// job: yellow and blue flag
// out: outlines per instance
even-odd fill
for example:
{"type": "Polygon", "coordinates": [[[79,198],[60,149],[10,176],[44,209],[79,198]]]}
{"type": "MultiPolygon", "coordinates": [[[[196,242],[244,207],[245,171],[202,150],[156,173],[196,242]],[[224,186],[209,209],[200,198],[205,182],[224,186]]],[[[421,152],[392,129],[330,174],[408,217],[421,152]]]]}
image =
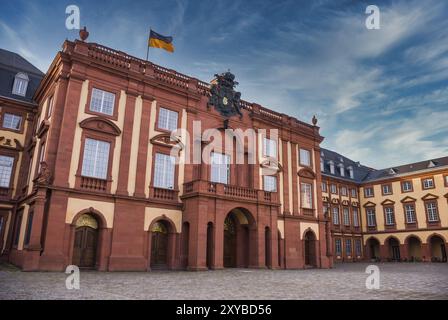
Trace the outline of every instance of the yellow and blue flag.
{"type": "Polygon", "coordinates": [[[170,37],[163,36],[157,33],[152,30],[150,30],[149,43],[148,42],[149,47],[151,47],[160,48],[170,52],[174,52],[174,47],[172,43],[173,39],[174,38],[170,37]]]}

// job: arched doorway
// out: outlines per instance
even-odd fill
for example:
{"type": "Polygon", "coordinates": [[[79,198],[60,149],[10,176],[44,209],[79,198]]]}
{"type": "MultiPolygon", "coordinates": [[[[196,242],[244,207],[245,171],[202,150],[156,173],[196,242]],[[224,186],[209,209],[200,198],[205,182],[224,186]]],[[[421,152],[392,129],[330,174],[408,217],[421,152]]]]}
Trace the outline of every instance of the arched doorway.
{"type": "Polygon", "coordinates": [[[211,222],[210,221],[207,225],[207,234],[206,253],[206,265],[208,269],[212,269],[213,267],[213,252],[214,248],[213,233],[213,223],[211,222]]]}
{"type": "Polygon", "coordinates": [[[397,262],[401,260],[400,250],[400,246],[399,241],[395,238],[390,238],[387,241],[389,252],[389,260],[397,262]]]}
{"type": "Polygon", "coordinates": [[[422,261],[421,246],[421,242],[419,238],[415,236],[410,236],[407,240],[408,251],[408,255],[409,261],[415,262],[414,261],[418,262],[422,261]]]}
{"type": "Polygon", "coordinates": [[[305,262],[305,266],[312,267],[316,267],[317,263],[316,262],[316,245],[315,247],[316,240],[315,233],[310,230],[305,233],[304,240],[304,250],[305,262]]]}
{"type": "Polygon", "coordinates": [[[151,269],[162,269],[167,268],[168,264],[168,231],[169,227],[165,221],[160,220],[154,223],[151,229],[151,269]]]}
{"type": "Polygon", "coordinates": [[[223,266],[227,268],[235,267],[246,268],[250,265],[259,265],[256,259],[256,255],[251,255],[255,249],[250,246],[257,244],[250,240],[256,237],[256,231],[254,219],[248,210],[243,208],[235,208],[227,215],[224,221],[223,250],[223,266]]]}
{"type": "Polygon", "coordinates": [[[371,238],[367,241],[366,246],[366,248],[368,252],[368,257],[372,260],[379,260],[380,258],[380,245],[379,241],[375,238],[371,238]]]}
{"type": "Polygon", "coordinates": [[[83,214],[76,220],[75,227],[75,233],[73,253],[72,264],[77,266],[80,268],[92,268],[96,267],[97,262],[98,240],[98,221],[92,215],[88,214],[83,214]]]}
{"type": "Polygon", "coordinates": [[[434,262],[446,262],[447,260],[447,256],[445,242],[442,237],[441,237],[437,235],[433,235],[430,239],[429,243],[430,245],[431,261],[434,262]]]}

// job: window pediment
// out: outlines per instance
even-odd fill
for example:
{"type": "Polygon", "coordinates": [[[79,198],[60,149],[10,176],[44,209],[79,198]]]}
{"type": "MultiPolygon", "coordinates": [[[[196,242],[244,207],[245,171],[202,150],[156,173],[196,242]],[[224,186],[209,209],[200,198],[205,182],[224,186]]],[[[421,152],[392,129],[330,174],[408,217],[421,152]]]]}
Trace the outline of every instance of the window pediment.
{"type": "Polygon", "coordinates": [[[330,201],[334,204],[339,204],[340,203],[339,200],[340,199],[334,198],[330,201]]]}
{"type": "Polygon", "coordinates": [[[12,139],[6,138],[2,136],[1,138],[0,136],[0,147],[8,149],[21,151],[25,149],[24,148],[20,142],[20,141],[16,139],[12,139]]]}
{"type": "Polygon", "coordinates": [[[170,139],[172,138],[170,134],[164,133],[165,134],[160,134],[152,138],[151,138],[150,142],[153,144],[171,148],[174,147],[179,147],[180,144],[180,148],[181,150],[185,149],[183,144],[178,137],[173,137],[176,139],[174,140],[170,139]]]}
{"type": "Polygon", "coordinates": [[[273,159],[269,159],[262,161],[260,165],[261,168],[267,169],[279,172],[281,172],[283,171],[283,167],[281,165],[277,160],[273,159]]]}
{"type": "Polygon", "coordinates": [[[394,205],[395,203],[395,202],[389,199],[384,200],[382,203],[381,201],[381,205],[394,205]]]}
{"type": "Polygon", "coordinates": [[[421,198],[421,199],[425,201],[428,200],[435,200],[439,198],[438,196],[430,193],[427,194],[421,198]]]}
{"type": "Polygon", "coordinates": [[[325,197],[322,197],[323,202],[329,203],[327,202],[329,202],[329,198],[327,196],[323,196],[325,197]]]}
{"type": "Polygon", "coordinates": [[[376,204],[370,201],[366,203],[362,206],[365,207],[375,207],[376,205],[376,204]]]}
{"type": "Polygon", "coordinates": [[[351,205],[350,204],[348,200],[343,200],[342,203],[342,205],[347,206],[351,205]]]}
{"type": "Polygon", "coordinates": [[[406,197],[401,200],[402,204],[403,203],[415,202],[416,200],[416,199],[409,196],[406,197]]]}
{"type": "Polygon", "coordinates": [[[110,120],[99,117],[92,117],[82,121],[79,123],[80,127],[84,129],[91,130],[116,136],[117,136],[121,135],[121,131],[116,124],[111,121],[110,120]]]}
{"type": "Polygon", "coordinates": [[[315,174],[311,169],[307,168],[302,168],[304,169],[299,170],[298,175],[301,177],[306,178],[313,179],[315,178],[315,174]]]}

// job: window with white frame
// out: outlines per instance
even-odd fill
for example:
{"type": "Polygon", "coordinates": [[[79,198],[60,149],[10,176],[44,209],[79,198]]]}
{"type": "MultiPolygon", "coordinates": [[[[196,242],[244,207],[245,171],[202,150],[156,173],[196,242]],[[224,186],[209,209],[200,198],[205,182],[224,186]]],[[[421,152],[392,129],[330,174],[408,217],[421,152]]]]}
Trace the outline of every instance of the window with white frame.
{"type": "Polygon", "coordinates": [[[388,184],[382,186],[383,194],[390,194],[392,193],[391,186],[388,184]]]}
{"type": "Polygon", "coordinates": [[[348,208],[343,208],[343,214],[344,224],[345,226],[349,226],[350,225],[350,221],[349,210],[348,208]]]}
{"type": "Polygon", "coordinates": [[[427,202],[426,205],[428,220],[430,222],[435,222],[439,221],[437,206],[435,202],[427,202]]]}
{"type": "Polygon", "coordinates": [[[321,173],[322,172],[326,171],[325,170],[324,161],[321,157],[320,162],[321,173]]]}
{"type": "Polygon", "coordinates": [[[9,113],[4,113],[3,117],[3,121],[2,125],[4,129],[5,128],[13,130],[20,130],[22,121],[22,117],[21,116],[9,113]]]}
{"type": "Polygon", "coordinates": [[[263,140],[263,153],[265,157],[276,158],[277,158],[277,141],[273,139],[271,139],[264,137],[263,140]]]}
{"type": "Polygon", "coordinates": [[[330,186],[330,192],[333,194],[337,194],[337,189],[336,185],[332,184],[330,186]]]}
{"type": "Polygon", "coordinates": [[[277,177],[275,176],[264,175],[264,191],[271,192],[276,192],[277,190],[277,177]]]}
{"type": "Polygon", "coordinates": [[[90,108],[90,111],[101,113],[108,115],[113,115],[114,111],[115,98],[115,94],[102,90],[95,88],[92,89],[90,108]]]}
{"type": "Polygon", "coordinates": [[[384,212],[385,210],[385,221],[386,225],[394,225],[394,209],[391,207],[385,207],[384,212]]]}
{"type": "Polygon", "coordinates": [[[53,96],[52,96],[48,99],[47,112],[47,117],[51,117],[53,109],[53,96]]]}
{"type": "Polygon", "coordinates": [[[158,126],[158,128],[170,131],[173,131],[178,129],[178,112],[174,111],[164,108],[161,107],[159,111],[158,126]]]}
{"type": "Polygon", "coordinates": [[[358,210],[357,208],[353,208],[352,210],[353,218],[353,226],[355,227],[359,227],[359,217],[358,210]]]}
{"type": "Polygon", "coordinates": [[[300,149],[300,165],[309,166],[311,166],[311,155],[309,150],[304,149],[300,149]]]}
{"type": "Polygon", "coordinates": [[[91,177],[105,180],[107,178],[110,146],[110,143],[103,141],[87,138],[85,140],[84,152],[82,166],[82,175],[87,177],[91,177]]]}
{"type": "Polygon", "coordinates": [[[17,73],[15,77],[12,92],[13,94],[22,96],[26,96],[27,86],[28,86],[29,78],[26,74],[22,73],[17,73]]]}
{"type": "Polygon", "coordinates": [[[406,223],[410,224],[411,223],[416,223],[416,221],[415,206],[412,204],[406,204],[405,207],[405,211],[406,223]]]}
{"type": "Polygon", "coordinates": [[[342,248],[341,239],[335,239],[335,254],[339,256],[342,254],[342,248]]]}
{"type": "Polygon", "coordinates": [[[165,154],[160,153],[156,153],[155,157],[154,178],[154,187],[159,188],[170,189],[174,189],[175,173],[175,157],[165,154]]]}
{"type": "Polygon", "coordinates": [[[353,197],[357,197],[357,191],[354,187],[352,190],[351,188],[351,196],[353,197]]]}
{"type": "Polygon", "coordinates": [[[230,156],[224,154],[212,152],[211,155],[211,181],[216,183],[229,184],[230,168],[230,156]]]}
{"type": "Polygon", "coordinates": [[[339,208],[337,207],[333,207],[332,213],[333,215],[333,224],[335,225],[339,225],[339,208]]]}
{"type": "Polygon", "coordinates": [[[357,239],[355,241],[355,253],[357,256],[361,256],[362,252],[361,240],[357,239]]]}
{"type": "Polygon", "coordinates": [[[347,196],[348,195],[347,192],[347,187],[343,186],[342,188],[341,186],[341,195],[343,196],[347,196]]]}
{"type": "Polygon", "coordinates": [[[322,192],[325,192],[326,194],[327,190],[327,184],[324,182],[322,182],[322,192]]]}
{"type": "Polygon", "coordinates": [[[11,177],[14,161],[14,157],[12,157],[1,155],[0,158],[0,187],[7,188],[9,188],[10,184],[11,177]]]}
{"type": "Polygon", "coordinates": [[[367,224],[370,227],[375,227],[376,225],[376,221],[375,210],[371,208],[367,209],[366,208],[367,224]]]}
{"type": "Polygon", "coordinates": [[[313,207],[312,185],[313,184],[305,183],[301,183],[301,199],[302,207],[308,209],[312,209],[313,207]]]}
{"type": "Polygon", "coordinates": [[[423,180],[423,185],[424,189],[427,189],[434,188],[434,180],[432,178],[428,178],[423,180]]]}
{"type": "Polygon", "coordinates": [[[346,248],[346,254],[347,256],[351,256],[352,252],[352,244],[351,239],[346,239],[346,245],[345,250],[346,248]]]}
{"type": "Polygon", "coordinates": [[[373,197],[374,195],[373,188],[371,187],[366,187],[364,190],[365,197],[373,197]]]}
{"type": "Polygon", "coordinates": [[[403,182],[402,183],[402,188],[404,192],[408,192],[412,191],[413,188],[412,183],[411,181],[405,181],[403,182]]]}

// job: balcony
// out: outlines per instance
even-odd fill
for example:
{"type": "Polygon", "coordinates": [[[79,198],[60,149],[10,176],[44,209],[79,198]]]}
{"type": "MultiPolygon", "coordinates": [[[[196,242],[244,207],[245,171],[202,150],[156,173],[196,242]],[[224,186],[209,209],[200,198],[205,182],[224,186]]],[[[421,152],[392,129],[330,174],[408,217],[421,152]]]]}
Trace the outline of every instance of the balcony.
{"type": "Polygon", "coordinates": [[[178,190],[161,188],[154,187],[150,187],[150,190],[149,195],[150,199],[155,200],[166,202],[178,203],[178,190]]]}
{"type": "Polygon", "coordinates": [[[230,200],[237,200],[272,204],[277,205],[278,201],[277,192],[271,192],[238,186],[234,186],[206,181],[198,180],[196,181],[188,182],[184,184],[184,193],[182,198],[188,198],[194,196],[201,195],[205,196],[226,198],[230,200]]]}
{"type": "Polygon", "coordinates": [[[107,180],[100,179],[96,178],[88,177],[81,176],[80,187],[81,189],[85,189],[90,191],[101,192],[105,192],[107,189],[107,180]]]}

